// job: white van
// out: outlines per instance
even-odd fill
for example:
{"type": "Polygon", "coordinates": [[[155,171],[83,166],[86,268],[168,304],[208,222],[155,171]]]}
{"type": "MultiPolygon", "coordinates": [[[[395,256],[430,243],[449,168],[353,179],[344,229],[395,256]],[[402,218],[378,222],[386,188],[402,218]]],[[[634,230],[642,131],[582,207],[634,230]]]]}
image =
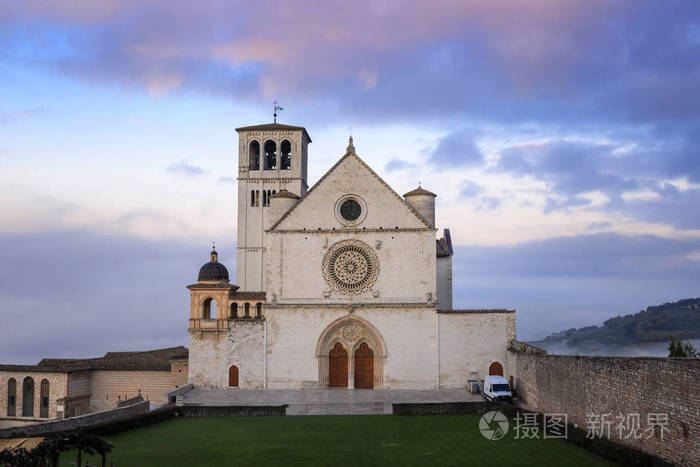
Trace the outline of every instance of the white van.
{"type": "Polygon", "coordinates": [[[508,382],[504,377],[495,375],[490,375],[485,377],[484,382],[484,387],[483,392],[484,398],[490,401],[506,400],[511,401],[512,399],[512,393],[508,382]]]}

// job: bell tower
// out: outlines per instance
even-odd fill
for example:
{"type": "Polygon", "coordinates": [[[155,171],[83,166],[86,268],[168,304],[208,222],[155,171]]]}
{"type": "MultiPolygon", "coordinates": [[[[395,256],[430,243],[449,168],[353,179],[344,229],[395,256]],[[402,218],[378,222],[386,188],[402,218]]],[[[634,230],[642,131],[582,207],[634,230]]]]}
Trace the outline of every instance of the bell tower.
{"type": "Polygon", "coordinates": [[[270,227],[270,196],[284,189],[302,198],[308,189],[307,178],[308,146],[311,140],[305,128],[276,123],[237,128],[239,139],[237,251],[236,283],[244,291],[265,291],[264,250],[264,243],[265,230],[270,227]]]}

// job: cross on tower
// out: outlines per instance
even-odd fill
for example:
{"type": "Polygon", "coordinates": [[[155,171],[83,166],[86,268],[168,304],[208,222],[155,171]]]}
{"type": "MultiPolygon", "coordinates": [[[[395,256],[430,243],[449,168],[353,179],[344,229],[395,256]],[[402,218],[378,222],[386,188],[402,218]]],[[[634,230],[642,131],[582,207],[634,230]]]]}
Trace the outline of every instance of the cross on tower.
{"type": "Polygon", "coordinates": [[[273,119],[274,123],[276,123],[277,113],[278,110],[285,110],[280,106],[278,105],[278,101],[274,99],[273,104],[273,119]]]}

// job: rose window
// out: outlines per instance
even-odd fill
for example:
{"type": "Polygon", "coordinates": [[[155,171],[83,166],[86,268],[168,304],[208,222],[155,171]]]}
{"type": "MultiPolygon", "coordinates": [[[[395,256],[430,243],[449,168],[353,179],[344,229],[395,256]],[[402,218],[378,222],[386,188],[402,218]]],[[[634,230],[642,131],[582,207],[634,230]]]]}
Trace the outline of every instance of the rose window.
{"type": "Polygon", "coordinates": [[[370,247],[361,241],[350,240],[338,243],[331,248],[324,259],[324,276],[327,282],[338,291],[346,293],[356,293],[369,289],[376,281],[378,270],[378,264],[376,255],[370,247]]]}

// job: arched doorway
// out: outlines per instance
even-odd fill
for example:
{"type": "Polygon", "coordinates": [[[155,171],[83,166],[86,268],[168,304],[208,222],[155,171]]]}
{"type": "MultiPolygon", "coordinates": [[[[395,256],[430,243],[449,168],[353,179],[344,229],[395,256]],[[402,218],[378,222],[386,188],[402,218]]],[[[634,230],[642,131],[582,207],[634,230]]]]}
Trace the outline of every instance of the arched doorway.
{"type": "Polygon", "coordinates": [[[503,369],[502,365],[498,362],[494,362],[490,365],[489,370],[489,375],[494,375],[503,376],[503,369]]]}
{"type": "Polygon", "coordinates": [[[329,387],[337,387],[348,388],[348,354],[344,347],[338,341],[329,353],[329,387]]]}
{"type": "Polygon", "coordinates": [[[316,349],[316,356],[318,363],[319,387],[356,387],[383,388],[384,364],[387,357],[386,345],[378,330],[369,322],[356,316],[344,316],[334,321],[327,326],[319,337],[316,349]],[[359,352],[361,372],[369,372],[371,377],[360,376],[360,387],[356,384],[354,376],[357,371],[355,362],[356,352],[363,343],[367,346],[359,352]],[[333,374],[333,381],[329,380],[333,374]],[[366,358],[369,354],[369,363],[366,358]]]}
{"type": "Polygon", "coordinates": [[[374,354],[372,350],[365,341],[357,349],[355,352],[354,361],[354,388],[366,388],[370,389],[374,387],[374,354]]]}
{"type": "Polygon", "coordinates": [[[239,372],[238,367],[234,365],[229,368],[229,387],[238,387],[239,385],[239,372]]]}

